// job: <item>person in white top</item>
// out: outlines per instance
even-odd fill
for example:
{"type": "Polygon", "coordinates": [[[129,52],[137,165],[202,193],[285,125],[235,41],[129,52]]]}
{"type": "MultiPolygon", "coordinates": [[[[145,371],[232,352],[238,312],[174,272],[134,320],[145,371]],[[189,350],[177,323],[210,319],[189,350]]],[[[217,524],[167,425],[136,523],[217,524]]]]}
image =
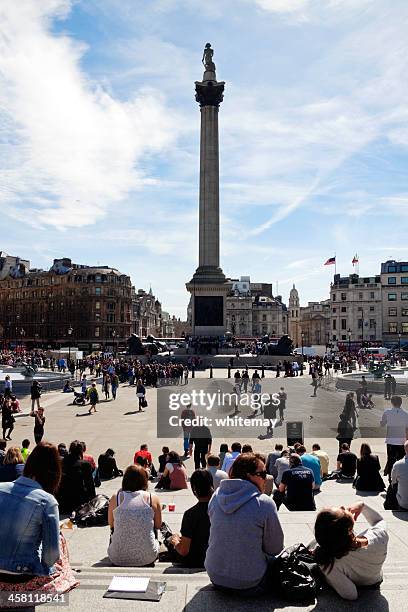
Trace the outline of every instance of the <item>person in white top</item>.
{"type": "Polygon", "coordinates": [[[236,458],[241,454],[241,450],[242,448],[240,443],[236,442],[234,442],[231,447],[231,452],[226,453],[222,466],[222,471],[227,473],[229,475],[229,471],[233,464],[236,458]]]}
{"type": "Polygon", "coordinates": [[[350,508],[338,507],[324,509],[318,514],[315,525],[315,537],[318,545],[314,550],[315,559],[323,573],[327,582],[343,598],[349,600],[356,600],[358,596],[357,586],[373,586],[382,582],[382,567],[387,556],[388,536],[386,524],[381,515],[362,501],[350,508]],[[361,513],[370,525],[356,536],[353,530],[357,519],[361,513]]]}
{"type": "Polygon", "coordinates": [[[384,472],[390,478],[393,465],[398,460],[403,458],[405,454],[404,448],[404,444],[408,437],[408,413],[401,408],[402,400],[401,396],[391,396],[391,404],[392,408],[384,411],[380,424],[387,427],[385,442],[387,446],[387,461],[384,472]]]}
{"type": "Polygon", "coordinates": [[[207,458],[207,471],[211,474],[213,482],[213,486],[214,492],[219,486],[221,481],[229,478],[228,474],[220,469],[220,460],[218,456],[214,455],[209,455],[207,458]]]}
{"type": "Polygon", "coordinates": [[[408,510],[408,441],[406,441],[404,445],[405,454],[404,458],[394,463],[391,473],[391,482],[393,485],[397,485],[396,497],[399,505],[402,510],[408,510]]]}

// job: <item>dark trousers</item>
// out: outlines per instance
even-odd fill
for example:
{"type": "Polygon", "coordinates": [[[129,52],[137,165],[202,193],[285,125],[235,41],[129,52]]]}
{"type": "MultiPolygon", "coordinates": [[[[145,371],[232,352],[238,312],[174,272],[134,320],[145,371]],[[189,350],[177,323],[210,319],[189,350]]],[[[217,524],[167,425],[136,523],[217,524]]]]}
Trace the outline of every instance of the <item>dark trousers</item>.
{"type": "Polygon", "coordinates": [[[41,432],[34,432],[35,443],[38,444],[40,443],[43,437],[44,433],[43,431],[41,432]]]}
{"type": "Polygon", "coordinates": [[[195,447],[194,452],[194,457],[195,469],[204,468],[206,468],[206,459],[207,449],[199,448],[195,447]]]}
{"type": "Polygon", "coordinates": [[[384,471],[384,475],[391,477],[391,473],[394,463],[405,456],[404,445],[393,445],[387,444],[387,462],[384,471]]]}

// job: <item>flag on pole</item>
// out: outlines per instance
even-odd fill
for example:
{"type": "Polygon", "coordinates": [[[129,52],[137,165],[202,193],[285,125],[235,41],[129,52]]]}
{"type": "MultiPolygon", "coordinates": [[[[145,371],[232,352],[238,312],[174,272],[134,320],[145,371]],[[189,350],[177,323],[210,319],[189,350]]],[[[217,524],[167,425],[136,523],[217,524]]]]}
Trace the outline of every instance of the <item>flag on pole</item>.
{"type": "Polygon", "coordinates": [[[336,263],[336,257],[332,257],[328,259],[327,260],[324,264],[325,266],[328,265],[335,265],[336,263]]]}
{"type": "Polygon", "coordinates": [[[352,260],[352,264],[353,266],[359,263],[359,261],[358,254],[356,253],[353,258],[352,260]]]}

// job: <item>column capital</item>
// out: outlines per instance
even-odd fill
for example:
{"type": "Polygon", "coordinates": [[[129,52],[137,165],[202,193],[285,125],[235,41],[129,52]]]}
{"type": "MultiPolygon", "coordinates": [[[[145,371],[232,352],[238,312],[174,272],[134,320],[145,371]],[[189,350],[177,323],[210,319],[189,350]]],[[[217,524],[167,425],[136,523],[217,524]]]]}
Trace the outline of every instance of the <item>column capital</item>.
{"type": "Polygon", "coordinates": [[[220,82],[214,81],[208,80],[210,81],[195,82],[196,100],[200,105],[200,107],[210,106],[214,106],[218,108],[220,104],[223,100],[223,94],[224,90],[225,82],[220,82]]]}

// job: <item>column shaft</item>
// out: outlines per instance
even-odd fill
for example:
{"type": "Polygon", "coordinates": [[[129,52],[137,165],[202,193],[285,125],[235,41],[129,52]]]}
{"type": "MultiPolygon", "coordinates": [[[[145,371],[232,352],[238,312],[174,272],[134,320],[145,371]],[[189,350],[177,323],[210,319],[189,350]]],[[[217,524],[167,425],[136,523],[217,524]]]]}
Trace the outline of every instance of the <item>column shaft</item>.
{"type": "Polygon", "coordinates": [[[200,153],[200,183],[199,206],[199,266],[206,266],[219,267],[219,152],[218,129],[218,107],[209,105],[201,107],[201,130],[200,153]]]}

